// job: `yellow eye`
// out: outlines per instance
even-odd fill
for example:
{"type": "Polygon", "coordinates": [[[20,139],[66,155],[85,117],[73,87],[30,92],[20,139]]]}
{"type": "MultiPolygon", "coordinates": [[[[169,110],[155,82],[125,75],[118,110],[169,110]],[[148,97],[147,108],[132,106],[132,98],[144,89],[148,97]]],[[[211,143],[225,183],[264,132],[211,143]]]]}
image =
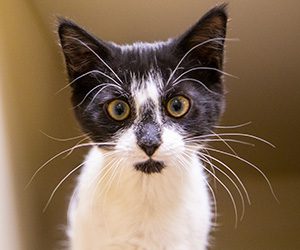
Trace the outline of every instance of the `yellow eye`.
{"type": "Polygon", "coordinates": [[[184,115],[188,112],[190,105],[190,103],[188,99],[182,96],[176,96],[174,97],[168,101],[167,106],[167,110],[170,115],[176,118],[182,117],[184,115]]]}
{"type": "Polygon", "coordinates": [[[124,120],[129,116],[130,112],[130,108],[128,104],[124,101],[119,99],[117,99],[110,102],[107,107],[107,110],[110,116],[115,120],[120,121],[124,120]]]}

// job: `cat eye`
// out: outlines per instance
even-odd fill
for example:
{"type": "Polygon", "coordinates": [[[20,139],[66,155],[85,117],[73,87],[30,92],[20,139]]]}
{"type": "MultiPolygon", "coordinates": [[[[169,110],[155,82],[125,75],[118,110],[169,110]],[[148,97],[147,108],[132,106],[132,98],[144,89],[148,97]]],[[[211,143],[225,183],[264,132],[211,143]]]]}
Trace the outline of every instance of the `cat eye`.
{"type": "Polygon", "coordinates": [[[190,106],[190,102],[186,97],[182,96],[176,96],[174,97],[168,101],[167,106],[167,110],[170,115],[176,118],[182,117],[184,115],[188,112],[190,106]]]}
{"type": "Polygon", "coordinates": [[[110,116],[115,120],[120,121],[124,120],[129,116],[130,112],[130,108],[128,104],[124,101],[119,99],[117,99],[110,102],[107,107],[107,111],[110,116]]]}

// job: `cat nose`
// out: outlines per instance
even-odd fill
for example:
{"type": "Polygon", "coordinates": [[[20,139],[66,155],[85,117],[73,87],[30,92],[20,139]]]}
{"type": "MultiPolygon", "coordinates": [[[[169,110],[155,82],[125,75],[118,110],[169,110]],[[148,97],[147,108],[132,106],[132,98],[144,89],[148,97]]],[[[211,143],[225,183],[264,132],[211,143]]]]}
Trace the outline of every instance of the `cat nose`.
{"type": "Polygon", "coordinates": [[[146,123],[148,124],[140,124],[137,129],[136,131],[137,143],[138,145],[149,157],[152,156],[159,147],[161,144],[161,130],[159,125],[151,123],[146,123]]]}
{"type": "Polygon", "coordinates": [[[149,146],[147,146],[142,144],[138,145],[141,147],[146,154],[150,157],[152,156],[160,145],[159,143],[159,145],[157,144],[149,146]]]}

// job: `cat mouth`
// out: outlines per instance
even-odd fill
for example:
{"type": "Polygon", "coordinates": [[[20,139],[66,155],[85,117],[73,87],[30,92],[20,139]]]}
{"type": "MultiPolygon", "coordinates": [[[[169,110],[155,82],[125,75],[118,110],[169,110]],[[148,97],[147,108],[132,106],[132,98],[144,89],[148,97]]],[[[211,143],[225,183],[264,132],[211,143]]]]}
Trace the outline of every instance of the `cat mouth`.
{"type": "Polygon", "coordinates": [[[160,173],[165,166],[165,164],[163,162],[154,160],[153,159],[149,159],[149,160],[142,162],[138,163],[135,165],[135,169],[142,172],[147,174],[160,173]]]}

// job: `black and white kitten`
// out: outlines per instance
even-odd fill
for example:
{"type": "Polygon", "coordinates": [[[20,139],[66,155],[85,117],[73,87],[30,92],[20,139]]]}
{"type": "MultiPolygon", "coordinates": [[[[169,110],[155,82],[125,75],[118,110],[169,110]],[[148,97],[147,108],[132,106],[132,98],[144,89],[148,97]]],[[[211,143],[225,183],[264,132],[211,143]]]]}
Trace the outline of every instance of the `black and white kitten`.
{"type": "Polygon", "coordinates": [[[222,113],[224,100],[222,80],[223,53],[227,19],[226,6],[222,5],[212,9],[184,34],[176,38],[163,42],[148,43],[140,42],[129,45],[118,45],[100,40],[70,21],[60,20],[59,34],[73,93],[72,100],[77,118],[84,132],[88,134],[93,146],[84,162],[68,213],[69,222],[68,231],[71,250],[132,250],[136,249],[159,250],[199,250],[207,248],[212,221],[212,202],[209,193],[204,166],[198,155],[204,144],[198,138],[210,133],[222,113]]]}

